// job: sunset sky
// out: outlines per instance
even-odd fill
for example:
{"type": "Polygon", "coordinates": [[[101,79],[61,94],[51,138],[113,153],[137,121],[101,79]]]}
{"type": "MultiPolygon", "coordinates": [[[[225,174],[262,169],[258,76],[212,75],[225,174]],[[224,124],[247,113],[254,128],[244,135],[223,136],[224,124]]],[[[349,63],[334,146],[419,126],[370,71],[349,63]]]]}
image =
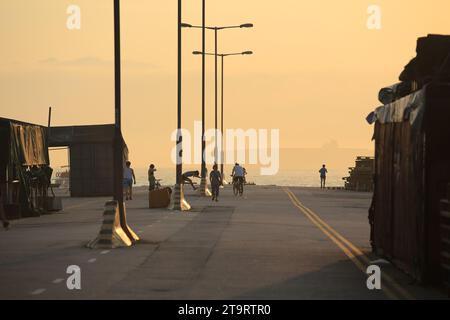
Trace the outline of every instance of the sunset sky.
{"type": "MultiPolygon", "coordinates": [[[[395,83],[404,66],[415,54],[416,39],[429,33],[450,34],[450,0],[413,1],[401,0],[344,0],[340,1],[262,0],[241,0],[213,1],[207,0],[207,25],[233,25],[250,22],[256,26],[252,29],[224,30],[219,35],[219,51],[224,52],[254,51],[254,55],[227,58],[225,68],[225,121],[228,128],[279,128],[282,148],[319,148],[333,140],[345,148],[372,149],[371,137],[373,128],[365,122],[366,115],[379,105],[377,94],[381,87],[395,83]],[[366,27],[367,9],[370,4],[379,5],[382,11],[382,30],[370,30],[366,27]]],[[[114,114],[113,39],[113,0],[0,0],[0,116],[46,125],[48,107],[53,106],[53,125],[112,123],[114,114]],[[66,29],[67,7],[73,3],[81,7],[81,30],[66,29]]],[[[177,14],[176,1],[136,0],[122,0],[122,15],[123,101],[123,132],[136,166],[145,166],[150,162],[169,164],[172,145],[170,134],[176,126],[176,33],[177,14]]],[[[201,50],[201,30],[185,29],[183,33],[183,126],[191,130],[194,120],[201,120],[201,56],[192,56],[192,50],[201,50]]],[[[210,56],[207,66],[207,127],[213,126],[214,86],[214,63],[210,56]]],[[[201,0],[184,0],[183,21],[194,24],[201,24],[201,0]]],[[[213,32],[207,32],[208,51],[213,51],[213,32]]],[[[285,159],[285,161],[299,161],[301,167],[301,159],[285,159]]]]}

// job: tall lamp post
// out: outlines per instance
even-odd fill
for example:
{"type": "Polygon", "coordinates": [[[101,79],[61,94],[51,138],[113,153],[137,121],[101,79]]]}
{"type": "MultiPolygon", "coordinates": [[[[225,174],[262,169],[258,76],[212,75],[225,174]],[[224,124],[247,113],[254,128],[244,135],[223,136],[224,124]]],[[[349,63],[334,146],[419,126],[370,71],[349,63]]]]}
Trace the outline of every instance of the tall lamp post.
{"type": "Polygon", "coordinates": [[[193,25],[186,23],[182,23],[182,27],[187,28],[197,28],[202,29],[202,54],[202,77],[202,179],[200,189],[201,194],[205,195],[204,188],[205,190],[205,177],[204,173],[206,173],[205,156],[205,132],[204,128],[205,120],[205,54],[203,54],[205,51],[205,30],[213,30],[215,34],[215,103],[215,162],[217,163],[218,154],[217,156],[218,149],[217,142],[218,118],[218,30],[241,28],[252,28],[253,24],[249,23],[233,26],[229,26],[215,27],[205,26],[205,0],[203,0],[203,5],[202,26],[193,25]]]}
{"type": "Polygon", "coordinates": [[[176,160],[176,183],[172,194],[171,209],[181,211],[190,210],[190,206],[187,202],[184,197],[182,175],[182,156],[183,158],[182,139],[181,123],[182,115],[182,0],[178,0],[177,43],[177,118],[177,130],[176,153],[177,151],[176,160]]]}
{"type": "Polygon", "coordinates": [[[121,60],[120,29],[120,0],[114,0],[114,63],[115,85],[115,120],[114,143],[114,152],[113,165],[114,171],[113,175],[114,187],[114,200],[118,201],[120,221],[122,226],[125,218],[123,200],[123,147],[121,129],[121,60]]]}
{"type": "Polygon", "coordinates": [[[121,52],[120,29],[120,0],[114,0],[114,63],[115,85],[115,126],[114,135],[113,158],[113,187],[114,199],[117,203],[119,211],[119,218],[121,227],[132,243],[136,242],[140,239],[129,227],[126,220],[126,214],[123,199],[123,179],[124,145],[121,129],[121,52]]]}
{"type": "Polygon", "coordinates": [[[221,144],[221,156],[220,160],[221,168],[221,172],[222,180],[224,180],[224,165],[223,161],[224,157],[223,145],[224,123],[224,57],[242,55],[251,55],[254,53],[251,51],[246,51],[238,53],[217,54],[215,53],[206,53],[203,51],[194,51],[193,54],[196,55],[212,55],[217,57],[221,57],[221,137],[222,135],[221,144]]]}

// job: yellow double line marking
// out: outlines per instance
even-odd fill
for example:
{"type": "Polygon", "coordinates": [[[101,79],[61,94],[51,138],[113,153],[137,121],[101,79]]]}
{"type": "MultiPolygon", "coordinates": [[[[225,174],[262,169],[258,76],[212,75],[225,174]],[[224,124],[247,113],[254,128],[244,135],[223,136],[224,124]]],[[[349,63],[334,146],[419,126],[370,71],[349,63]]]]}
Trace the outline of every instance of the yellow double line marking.
{"type": "MultiPolygon", "coordinates": [[[[283,188],[293,204],[296,207],[315,225],[342,250],[353,263],[365,274],[367,268],[370,264],[370,259],[357,247],[331,227],[309,208],[302,204],[289,188],[283,188]]],[[[383,290],[390,299],[403,299],[414,300],[415,298],[403,288],[392,278],[384,273],[381,274],[383,284],[387,283],[394,289],[396,293],[385,285],[382,286],[383,290]]]]}

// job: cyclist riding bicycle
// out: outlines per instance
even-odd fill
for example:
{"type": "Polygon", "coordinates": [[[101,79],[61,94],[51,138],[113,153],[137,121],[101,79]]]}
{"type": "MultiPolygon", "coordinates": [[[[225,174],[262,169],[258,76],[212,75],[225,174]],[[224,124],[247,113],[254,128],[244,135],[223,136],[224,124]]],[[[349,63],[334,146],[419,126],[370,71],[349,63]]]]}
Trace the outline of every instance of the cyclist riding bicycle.
{"type": "Polygon", "coordinates": [[[244,168],[237,163],[236,163],[234,167],[233,168],[232,173],[233,179],[233,183],[239,180],[242,183],[244,183],[244,178],[245,174],[244,168]]]}

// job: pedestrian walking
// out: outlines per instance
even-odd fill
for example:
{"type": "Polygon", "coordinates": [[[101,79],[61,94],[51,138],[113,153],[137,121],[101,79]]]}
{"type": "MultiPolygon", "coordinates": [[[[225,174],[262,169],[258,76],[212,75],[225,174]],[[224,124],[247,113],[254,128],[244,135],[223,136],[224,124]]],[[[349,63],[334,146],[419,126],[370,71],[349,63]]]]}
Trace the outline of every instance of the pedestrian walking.
{"type": "Polygon", "coordinates": [[[326,168],[326,166],[324,163],[322,167],[319,171],[320,175],[321,187],[321,189],[325,188],[326,184],[326,177],[328,172],[326,168]]]}
{"type": "Polygon", "coordinates": [[[210,173],[210,182],[212,190],[212,201],[218,201],[219,191],[222,184],[222,177],[217,165],[218,164],[214,164],[213,169],[210,173]]]}

